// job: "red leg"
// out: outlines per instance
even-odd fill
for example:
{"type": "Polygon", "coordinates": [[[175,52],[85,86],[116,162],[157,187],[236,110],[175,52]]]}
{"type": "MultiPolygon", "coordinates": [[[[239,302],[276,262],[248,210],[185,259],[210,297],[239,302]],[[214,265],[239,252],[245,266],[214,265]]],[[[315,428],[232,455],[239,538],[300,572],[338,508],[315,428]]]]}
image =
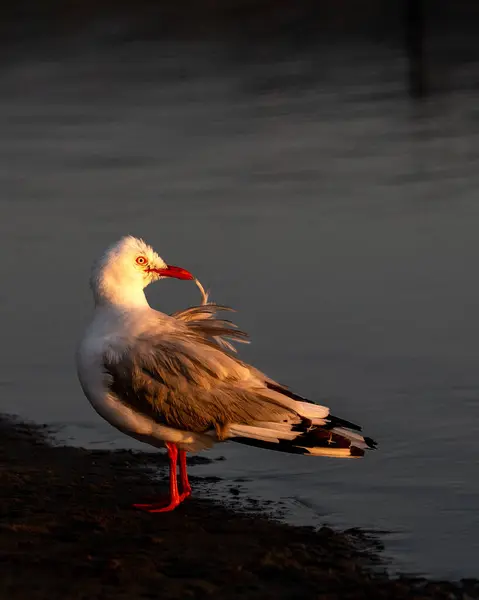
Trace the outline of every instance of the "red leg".
{"type": "Polygon", "coordinates": [[[166,503],[140,504],[133,504],[134,507],[144,510],[149,513],[166,512],[174,510],[179,505],[181,501],[178,490],[177,477],[177,467],[178,449],[176,445],[172,443],[166,443],[166,445],[170,462],[169,467],[169,486],[170,496],[166,503]]]}
{"type": "Polygon", "coordinates": [[[180,477],[182,489],[182,492],[180,496],[180,501],[182,501],[191,495],[191,486],[188,479],[187,466],[186,457],[186,453],[183,449],[179,451],[180,463],[180,477]]]}

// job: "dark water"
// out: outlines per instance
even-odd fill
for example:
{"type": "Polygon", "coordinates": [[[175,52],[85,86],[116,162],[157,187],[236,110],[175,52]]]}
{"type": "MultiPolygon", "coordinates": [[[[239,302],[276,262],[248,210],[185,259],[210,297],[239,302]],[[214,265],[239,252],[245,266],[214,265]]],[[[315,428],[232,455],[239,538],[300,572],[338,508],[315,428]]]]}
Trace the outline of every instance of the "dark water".
{"type": "MultiPolygon", "coordinates": [[[[226,63],[211,46],[136,45],[121,49],[24,60],[2,66],[0,97],[1,312],[3,341],[0,368],[2,409],[44,422],[63,424],[62,435],[78,443],[126,444],[130,442],[99,419],[83,397],[74,373],[74,347],[92,311],[87,281],[91,262],[107,244],[128,232],[144,237],[169,261],[192,270],[213,291],[213,299],[238,308],[238,323],[252,335],[253,344],[242,350],[242,356],[304,395],[329,403],[337,414],[361,422],[382,448],[361,462],[309,459],[226,445],[212,452],[228,460],[196,468],[196,472],[250,480],[242,485],[256,496],[285,499],[292,521],[387,529],[388,553],[399,567],[445,577],[477,576],[479,545],[479,479],[477,475],[479,442],[479,281],[479,106],[476,93],[451,92],[414,106],[403,93],[403,64],[397,52],[366,46],[322,55],[314,61],[300,59],[243,67],[226,63]]],[[[181,282],[162,282],[148,292],[153,305],[170,312],[199,300],[195,286],[181,282]]]]}

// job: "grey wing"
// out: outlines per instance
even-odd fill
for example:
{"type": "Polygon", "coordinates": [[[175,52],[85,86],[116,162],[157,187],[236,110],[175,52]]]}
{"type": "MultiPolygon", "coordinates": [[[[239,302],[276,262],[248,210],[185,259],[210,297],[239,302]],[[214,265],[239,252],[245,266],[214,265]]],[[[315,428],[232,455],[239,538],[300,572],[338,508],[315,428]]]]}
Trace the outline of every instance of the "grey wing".
{"type": "Polygon", "coordinates": [[[289,452],[331,456],[361,456],[367,447],[374,447],[374,441],[357,434],[362,429],[353,423],[330,415],[328,409],[302,397],[252,367],[241,362],[226,350],[236,351],[228,340],[244,342],[247,336],[229,321],[216,319],[216,312],[231,309],[210,303],[173,314],[174,318],[182,323],[183,336],[189,337],[197,347],[207,348],[212,346],[220,363],[222,358],[229,376],[224,380],[217,375],[223,371],[216,371],[203,364],[200,371],[220,380],[215,383],[207,380],[203,381],[210,391],[192,399],[187,409],[194,407],[192,414],[193,419],[205,417],[216,430],[220,439],[228,437],[247,444],[289,452]],[[238,377],[230,376],[236,372],[238,377]],[[250,383],[256,381],[256,387],[250,383]],[[356,451],[351,450],[354,444],[356,451]]]}
{"type": "Polygon", "coordinates": [[[109,389],[119,400],[161,424],[181,430],[202,433],[215,429],[219,439],[224,439],[229,424],[253,424],[259,422],[289,422],[298,420],[296,412],[273,397],[269,389],[256,379],[255,372],[208,340],[208,336],[193,330],[187,335],[181,327],[177,336],[149,335],[138,338],[128,352],[115,358],[108,354],[104,356],[103,363],[109,389]]]}

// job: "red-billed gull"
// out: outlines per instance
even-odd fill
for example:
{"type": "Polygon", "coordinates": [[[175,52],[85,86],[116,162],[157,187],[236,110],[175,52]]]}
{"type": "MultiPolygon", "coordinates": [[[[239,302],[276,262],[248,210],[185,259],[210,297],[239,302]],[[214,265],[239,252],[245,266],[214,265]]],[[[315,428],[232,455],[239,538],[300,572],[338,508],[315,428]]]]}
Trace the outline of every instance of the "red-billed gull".
{"type": "Polygon", "coordinates": [[[186,452],[196,452],[225,441],[233,441],[269,449],[306,455],[334,457],[361,457],[366,449],[375,447],[375,441],[361,435],[359,426],[331,415],[328,408],[304,399],[235,356],[232,342],[245,341],[246,336],[230,322],[216,317],[219,311],[232,310],[210,302],[168,315],[150,308],[143,289],[154,281],[168,277],[187,280],[195,279],[186,269],[167,265],[159,255],[142,240],[127,236],[109,248],[95,264],[91,276],[91,286],[95,302],[93,321],[87,329],[77,352],[78,375],[84,392],[96,411],[112,425],[129,436],[156,447],[166,446],[170,462],[170,495],[166,502],[133,505],[151,512],[163,512],[173,509],[191,494],[186,467],[186,452]],[[176,481],[179,460],[181,492],[176,481]]]}

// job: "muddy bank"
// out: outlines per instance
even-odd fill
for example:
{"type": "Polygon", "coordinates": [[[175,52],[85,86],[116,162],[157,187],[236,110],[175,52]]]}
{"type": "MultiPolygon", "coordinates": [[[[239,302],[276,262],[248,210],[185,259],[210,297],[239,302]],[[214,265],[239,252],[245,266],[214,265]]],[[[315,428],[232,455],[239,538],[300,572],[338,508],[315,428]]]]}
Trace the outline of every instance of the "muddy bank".
{"type": "Polygon", "coordinates": [[[479,582],[470,580],[456,584],[409,578],[391,580],[380,570],[370,567],[379,560],[367,537],[356,531],[340,533],[324,527],[318,531],[279,524],[264,517],[235,513],[210,501],[192,499],[171,514],[149,515],[131,509],[131,502],[152,499],[165,489],[165,482],[155,477],[152,465],[165,464],[162,455],[144,453],[94,451],[50,445],[46,428],[22,424],[2,417],[0,426],[0,599],[128,599],[153,598],[170,599],[203,598],[222,599],[322,599],[351,598],[357,599],[454,598],[479,598],[479,582]]]}

